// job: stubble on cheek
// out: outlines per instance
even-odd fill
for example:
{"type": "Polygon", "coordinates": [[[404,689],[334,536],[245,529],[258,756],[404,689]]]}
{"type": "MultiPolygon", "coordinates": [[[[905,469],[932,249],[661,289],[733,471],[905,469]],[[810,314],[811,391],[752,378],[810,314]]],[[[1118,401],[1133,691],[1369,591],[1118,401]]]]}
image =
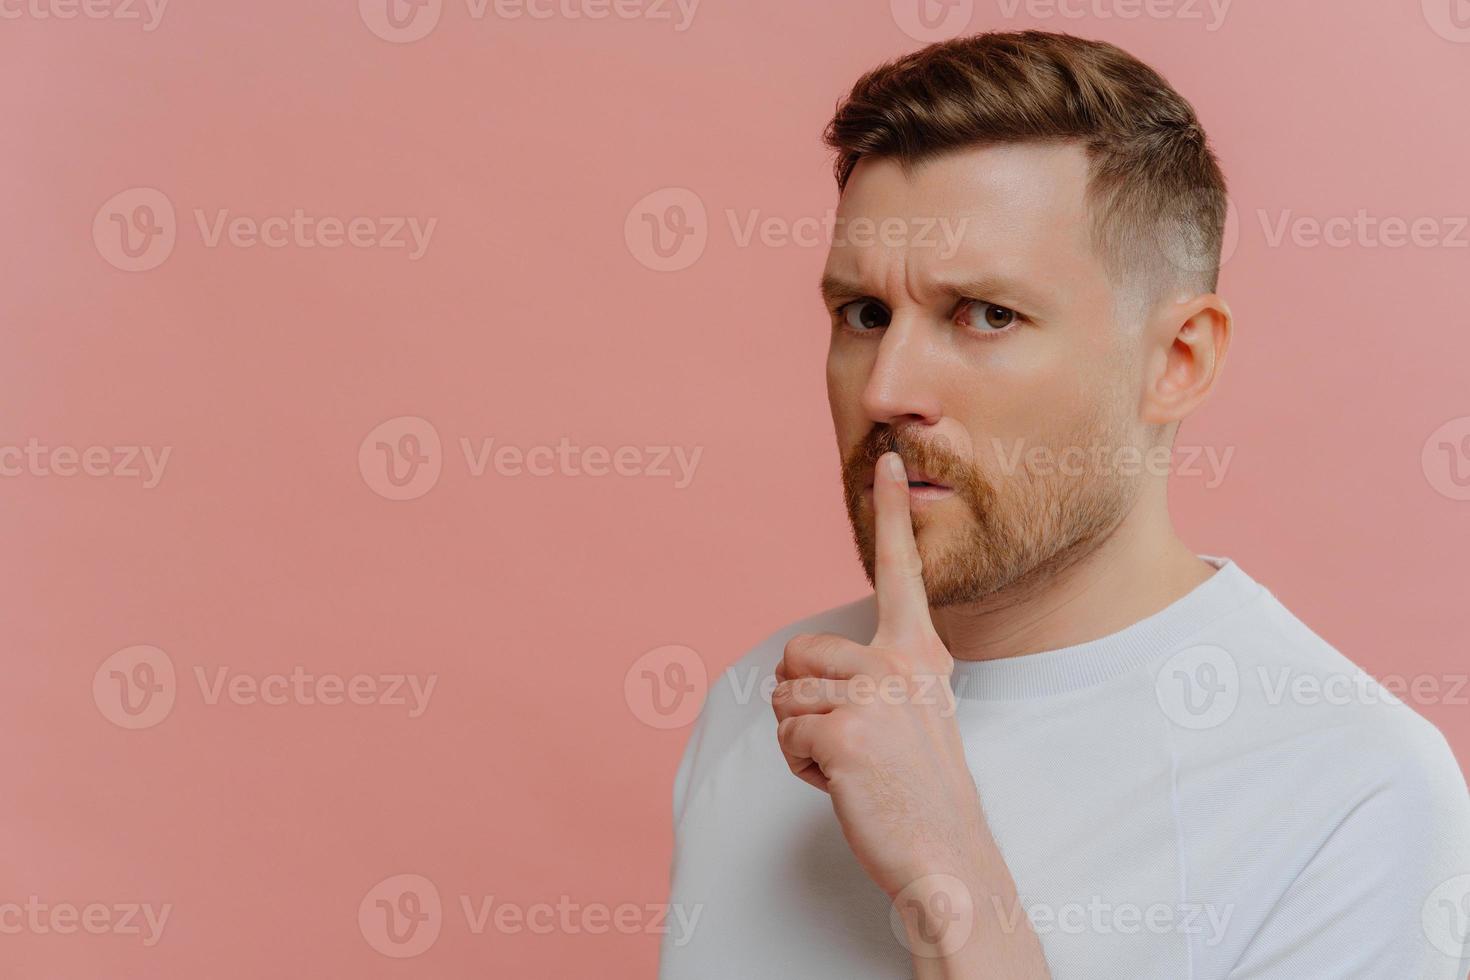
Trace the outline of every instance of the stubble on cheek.
{"type": "MultiPolygon", "coordinates": [[[[989,480],[979,464],[955,454],[942,442],[915,442],[880,425],[850,455],[843,468],[844,494],[856,548],[870,583],[874,581],[875,555],[874,517],[870,495],[865,494],[876,458],[891,449],[954,488],[963,507],[947,504],[929,514],[913,515],[928,599],[933,607],[974,602],[1003,591],[1019,594],[1053,576],[1092,549],[1116,527],[1127,510],[1136,488],[1115,473],[1085,473],[1077,477],[1036,471],[1025,461],[1001,480],[989,480]]],[[[1101,445],[1107,436],[1118,437],[1100,411],[1081,422],[1070,436],[1057,436],[1058,445],[1101,445]]]]}
{"type": "Polygon", "coordinates": [[[842,470],[845,503],[856,549],[870,583],[875,583],[875,517],[870,488],[877,459],[889,451],[898,452],[907,464],[930,474],[953,488],[961,508],[946,504],[944,517],[917,512],[910,517],[923,562],[926,587],[943,587],[944,574],[935,574],[953,560],[952,555],[964,549],[951,542],[971,542],[992,537],[984,532],[985,522],[992,519],[996,500],[996,489],[984,479],[977,467],[954,452],[943,438],[920,441],[885,426],[875,427],[847,457],[842,470]]]}

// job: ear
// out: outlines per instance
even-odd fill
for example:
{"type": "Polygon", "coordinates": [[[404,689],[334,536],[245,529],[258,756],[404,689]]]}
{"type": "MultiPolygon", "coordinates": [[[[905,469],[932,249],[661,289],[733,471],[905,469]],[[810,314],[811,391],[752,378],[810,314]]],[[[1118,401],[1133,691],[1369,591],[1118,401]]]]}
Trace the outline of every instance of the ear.
{"type": "Polygon", "coordinates": [[[1179,302],[1165,304],[1150,320],[1145,332],[1150,341],[1148,368],[1140,411],[1142,422],[1164,426],[1179,421],[1191,414],[1205,399],[1222,371],[1232,334],[1233,318],[1228,306],[1218,294],[1208,293],[1179,302]]]}

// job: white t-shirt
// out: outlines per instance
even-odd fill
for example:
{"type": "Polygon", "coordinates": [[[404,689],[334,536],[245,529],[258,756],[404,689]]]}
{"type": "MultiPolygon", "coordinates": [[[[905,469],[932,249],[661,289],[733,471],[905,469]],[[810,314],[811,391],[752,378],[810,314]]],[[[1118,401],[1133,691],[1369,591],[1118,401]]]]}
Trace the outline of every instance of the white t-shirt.
{"type": "MultiPolygon", "coordinates": [[[[1470,794],[1451,750],[1437,729],[1313,633],[1229,559],[1201,556],[1219,571],[1163,611],[1105,638],[1067,648],[991,662],[957,662],[958,725],[983,807],[1055,978],[1464,980],[1470,965],[1470,794]]],[[[713,684],[685,751],[674,787],[675,848],[670,901],[694,927],[664,935],[660,980],[871,980],[912,977],[911,957],[893,927],[888,898],[864,875],[841,834],[828,796],[791,775],[777,745],[769,694],[786,639],[799,632],[831,632],[869,643],[875,628],[875,600],[870,596],[787,627],[757,646],[713,684]]]]}

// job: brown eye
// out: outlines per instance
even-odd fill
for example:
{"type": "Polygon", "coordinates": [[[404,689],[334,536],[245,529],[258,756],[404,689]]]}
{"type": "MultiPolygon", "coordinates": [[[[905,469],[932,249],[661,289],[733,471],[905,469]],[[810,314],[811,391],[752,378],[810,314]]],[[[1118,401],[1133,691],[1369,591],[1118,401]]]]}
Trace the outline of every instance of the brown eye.
{"type": "Polygon", "coordinates": [[[844,305],[839,312],[845,324],[852,329],[859,331],[866,331],[886,327],[891,319],[889,311],[874,300],[862,299],[844,305]]]}
{"type": "Polygon", "coordinates": [[[964,312],[964,322],[982,332],[996,332],[1006,329],[1019,319],[1019,315],[1014,310],[991,303],[980,301],[970,302],[964,312]]]}

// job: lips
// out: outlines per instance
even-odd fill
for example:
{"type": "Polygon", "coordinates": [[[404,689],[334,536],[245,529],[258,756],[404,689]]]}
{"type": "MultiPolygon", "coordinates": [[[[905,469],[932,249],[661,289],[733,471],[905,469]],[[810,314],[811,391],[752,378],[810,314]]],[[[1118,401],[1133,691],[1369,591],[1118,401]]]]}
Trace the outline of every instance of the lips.
{"type": "Polygon", "coordinates": [[[910,488],[926,488],[944,490],[953,489],[947,482],[936,475],[923,469],[914,462],[905,460],[906,471],[910,488]]]}
{"type": "MultiPolygon", "coordinates": [[[[912,463],[905,461],[909,488],[916,489],[953,490],[952,486],[938,477],[919,469],[912,463]]],[[[872,482],[870,477],[869,486],[871,488],[872,482]]]]}

